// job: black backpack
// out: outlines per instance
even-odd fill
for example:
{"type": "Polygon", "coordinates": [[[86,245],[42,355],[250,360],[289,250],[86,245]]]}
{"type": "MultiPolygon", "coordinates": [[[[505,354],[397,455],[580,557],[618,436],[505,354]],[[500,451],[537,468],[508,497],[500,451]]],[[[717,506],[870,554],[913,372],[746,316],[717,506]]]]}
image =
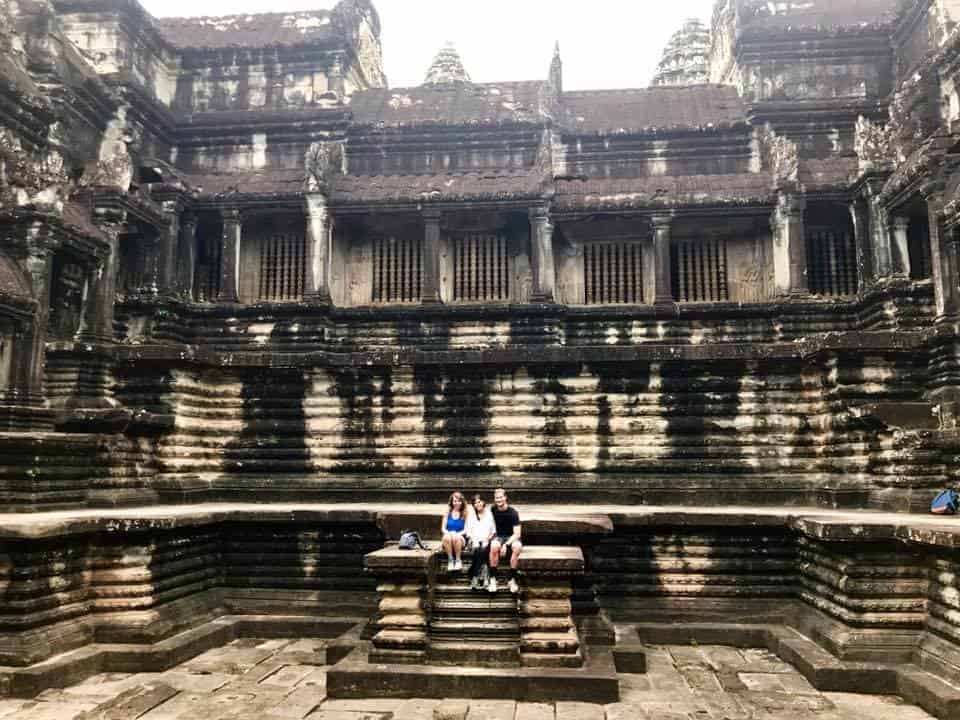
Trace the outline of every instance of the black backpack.
{"type": "Polygon", "coordinates": [[[398,544],[398,548],[404,550],[412,550],[417,549],[426,550],[428,549],[424,546],[418,533],[414,531],[402,531],[398,544]]]}

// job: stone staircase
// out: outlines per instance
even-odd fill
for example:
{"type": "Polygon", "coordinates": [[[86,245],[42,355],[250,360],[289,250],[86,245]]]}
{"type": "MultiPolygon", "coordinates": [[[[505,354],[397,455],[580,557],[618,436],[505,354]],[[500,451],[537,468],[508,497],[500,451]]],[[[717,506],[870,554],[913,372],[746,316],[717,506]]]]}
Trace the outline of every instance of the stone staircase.
{"type": "Polygon", "coordinates": [[[427,659],[430,664],[490,667],[506,667],[520,665],[521,635],[517,596],[512,595],[507,588],[508,576],[505,570],[498,574],[499,591],[493,595],[486,590],[471,590],[469,584],[469,565],[465,564],[463,571],[454,573],[440,572],[432,592],[427,659]]]}

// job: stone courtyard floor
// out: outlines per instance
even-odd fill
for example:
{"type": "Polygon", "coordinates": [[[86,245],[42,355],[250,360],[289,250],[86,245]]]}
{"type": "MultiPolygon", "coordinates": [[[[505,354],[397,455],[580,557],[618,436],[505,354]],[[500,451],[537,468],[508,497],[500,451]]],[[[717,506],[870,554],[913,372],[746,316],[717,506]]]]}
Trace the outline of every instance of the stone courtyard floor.
{"type": "Polygon", "coordinates": [[[296,720],[433,720],[443,718],[478,720],[762,720],[777,718],[797,720],[919,720],[933,717],[895,697],[818,692],[795,670],[765,650],[740,650],[719,646],[650,646],[647,675],[621,675],[621,703],[606,706],[575,703],[542,704],[470,700],[333,700],[325,697],[327,667],[311,664],[324,640],[263,640],[247,639],[210,651],[164,673],[101,674],[62,690],[48,690],[33,700],[0,700],[0,720],[296,720]]]}

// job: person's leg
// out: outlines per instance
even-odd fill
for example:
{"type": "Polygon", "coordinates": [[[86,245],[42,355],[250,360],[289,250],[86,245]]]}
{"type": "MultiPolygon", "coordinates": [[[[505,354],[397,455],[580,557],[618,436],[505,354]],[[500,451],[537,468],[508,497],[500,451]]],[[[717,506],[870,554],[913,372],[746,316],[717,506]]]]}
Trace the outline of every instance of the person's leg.
{"type": "Polygon", "coordinates": [[[490,542],[489,564],[490,570],[489,575],[488,588],[489,592],[493,593],[497,592],[496,568],[499,566],[501,542],[497,537],[490,542]]]}
{"type": "Polygon", "coordinates": [[[449,533],[445,533],[443,537],[441,545],[447,557],[447,570],[452,572],[455,561],[453,554],[452,544],[453,536],[449,533]]]}
{"type": "Polygon", "coordinates": [[[490,543],[489,556],[489,565],[491,569],[495,569],[499,566],[501,542],[498,538],[494,538],[490,543]]]}
{"type": "Polygon", "coordinates": [[[510,550],[510,575],[509,588],[512,593],[517,593],[519,589],[517,577],[517,572],[520,556],[522,549],[522,543],[518,541],[512,543],[510,550]]]}
{"type": "Polygon", "coordinates": [[[458,570],[462,569],[462,553],[464,544],[462,536],[455,534],[452,539],[452,546],[455,562],[455,569],[458,570]]]}

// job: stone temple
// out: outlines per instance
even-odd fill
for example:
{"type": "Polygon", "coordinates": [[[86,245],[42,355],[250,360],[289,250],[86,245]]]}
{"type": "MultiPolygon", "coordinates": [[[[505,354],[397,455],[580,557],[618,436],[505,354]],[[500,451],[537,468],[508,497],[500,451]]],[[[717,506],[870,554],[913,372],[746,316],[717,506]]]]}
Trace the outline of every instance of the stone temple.
{"type": "Polygon", "coordinates": [[[389,700],[445,699],[434,711],[455,715],[460,698],[472,720],[500,717],[495,701],[517,702],[516,717],[597,718],[848,718],[842,702],[880,720],[883,701],[894,718],[960,718],[960,519],[925,514],[935,492],[958,483],[960,432],[960,0],[719,0],[708,22],[688,21],[671,40],[651,87],[597,91],[566,90],[559,48],[538,79],[477,83],[453,46],[443,47],[419,87],[389,88],[382,66],[380,17],[369,0],[342,0],[330,10],[192,19],[154,19],[134,0],[0,0],[0,696],[0,717],[71,717],[59,699],[105,674],[148,674],[143,683],[82,712],[89,718],[258,717],[417,718],[419,709],[385,710],[389,700]],[[472,594],[434,551],[400,551],[392,544],[409,528],[434,542],[449,491],[491,493],[504,484],[524,519],[520,593],[472,594]],[[229,670],[242,697],[300,682],[298,667],[320,667],[324,696],[298,685],[298,714],[278,714],[208,687],[210,704],[201,712],[172,678],[229,670]],[[644,681],[656,692],[630,711],[630,699],[644,681]]]}

